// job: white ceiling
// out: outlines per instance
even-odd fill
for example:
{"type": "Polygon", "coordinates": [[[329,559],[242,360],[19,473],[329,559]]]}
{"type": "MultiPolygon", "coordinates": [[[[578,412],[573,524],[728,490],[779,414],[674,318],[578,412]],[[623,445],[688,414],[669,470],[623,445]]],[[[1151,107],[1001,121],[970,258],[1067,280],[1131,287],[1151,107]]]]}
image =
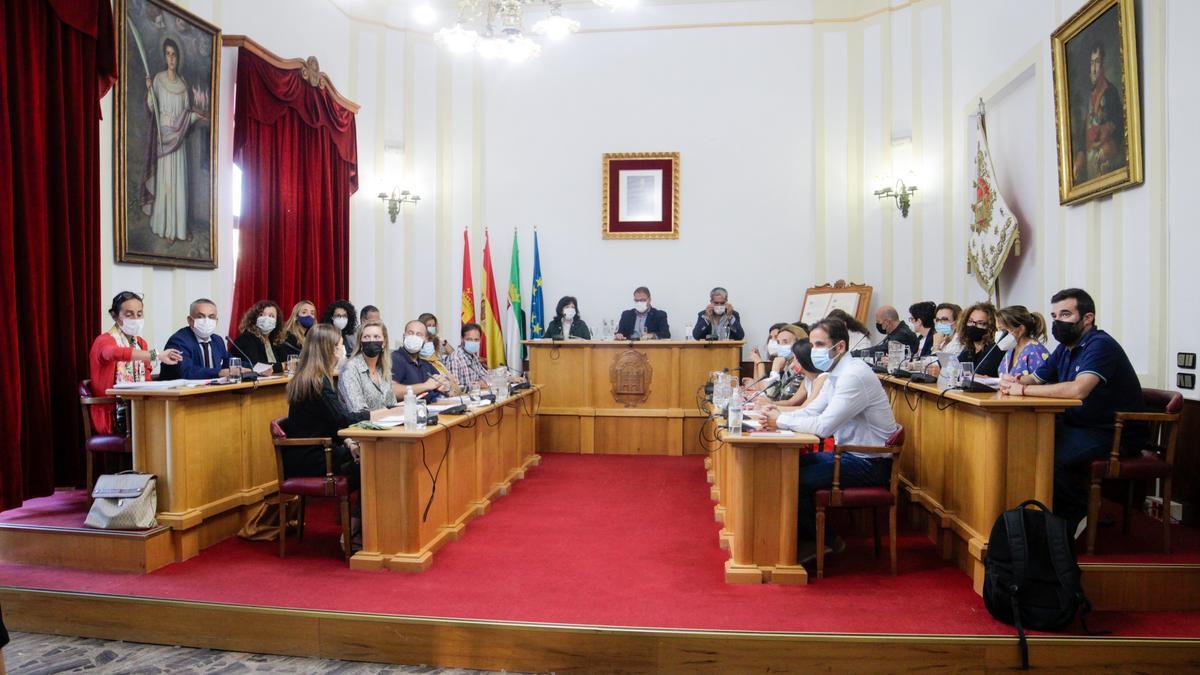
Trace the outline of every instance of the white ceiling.
{"type": "MultiPolygon", "coordinates": [[[[433,7],[439,15],[439,24],[445,18],[457,15],[458,0],[329,0],[346,14],[355,19],[399,25],[404,25],[409,23],[413,9],[420,5],[427,4],[433,7]]],[[[640,0],[639,4],[647,7],[664,8],[673,5],[709,5],[718,4],[733,5],[754,3],[762,0],[640,0]]],[[[574,7],[578,9],[600,9],[590,0],[563,0],[563,6],[568,9],[574,7]]],[[[538,0],[531,5],[530,9],[537,10],[547,7],[542,1],[538,0]]]]}

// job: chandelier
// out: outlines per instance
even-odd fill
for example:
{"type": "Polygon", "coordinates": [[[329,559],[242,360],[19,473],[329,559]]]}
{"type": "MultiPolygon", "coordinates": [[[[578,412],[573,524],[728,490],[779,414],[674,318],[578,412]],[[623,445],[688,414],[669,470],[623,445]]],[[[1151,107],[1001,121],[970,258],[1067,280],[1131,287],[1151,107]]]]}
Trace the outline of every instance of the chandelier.
{"type": "MultiPolygon", "coordinates": [[[[580,30],[580,22],[562,15],[562,0],[459,0],[457,18],[454,26],[438,30],[434,35],[435,42],[455,54],[475,52],[488,59],[499,59],[517,63],[524,62],[539,56],[542,46],[526,34],[523,25],[523,12],[526,7],[540,2],[549,8],[549,15],[533,24],[530,32],[556,41],[580,30]]],[[[637,4],[638,0],[592,0],[598,5],[612,10],[631,7],[637,4]]]]}

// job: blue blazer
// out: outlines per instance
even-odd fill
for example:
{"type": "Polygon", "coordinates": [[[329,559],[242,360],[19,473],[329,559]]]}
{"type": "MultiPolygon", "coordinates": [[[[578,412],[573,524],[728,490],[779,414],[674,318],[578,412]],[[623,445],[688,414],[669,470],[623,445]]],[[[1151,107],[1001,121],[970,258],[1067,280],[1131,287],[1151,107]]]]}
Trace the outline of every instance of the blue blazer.
{"type": "MultiPolygon", "coordinates": [[[[185,326],[174,333],[166,343],[166,348],[173,348],[182,352],[183,358],[178,365],[162,364],[160,379],[209,379],[218,378],[220,370],[228,366],[229,356],[224,337],[214,334],[210,340],[211,357],[215,368],[204,368],[204,355],[199,341],[190,327],[185,326]]],[[[243,365],[252,368],[252,363],[243,365]]]]}
{"type": "MultiPolygon", "coordinates": [[[[651,307],[647,313],[645,324],[645,332],[654,334],[660,339],[667,339],[671,338],[667,314],[664,310],[651,307]]],[[[628,339],[632,337],[636,321],[636,310],[627,308],[622,314],[620,318],[617,331],[628,339]]]]}

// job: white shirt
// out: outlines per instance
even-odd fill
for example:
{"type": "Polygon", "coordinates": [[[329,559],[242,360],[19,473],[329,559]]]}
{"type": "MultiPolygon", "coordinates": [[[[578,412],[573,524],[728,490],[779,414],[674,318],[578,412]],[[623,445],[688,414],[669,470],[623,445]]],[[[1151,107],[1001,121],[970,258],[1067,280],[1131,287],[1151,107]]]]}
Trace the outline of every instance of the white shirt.
{"type": "Polygon", "coordinates": [[[868,336],[860,332],[851,330],[849,332],[848,351],[853,351],[866,348],[871,346],[871,344],[868,336]]]}
{"type": "MultiPolygon", "coordinates": [[[[823,438],[833,436],[838,444],[882,446],[897,427],[890,403],[881,383],[870,367],[858,359],[847,355],[841,358],[829,375],[821,393],[812,404],[800,410],[782,413],[776,422],[780,428],[803,433],[810,433],[823,438]]],[[[865,457],[890,456],[882,453],[853,453],[865,457]]]]}

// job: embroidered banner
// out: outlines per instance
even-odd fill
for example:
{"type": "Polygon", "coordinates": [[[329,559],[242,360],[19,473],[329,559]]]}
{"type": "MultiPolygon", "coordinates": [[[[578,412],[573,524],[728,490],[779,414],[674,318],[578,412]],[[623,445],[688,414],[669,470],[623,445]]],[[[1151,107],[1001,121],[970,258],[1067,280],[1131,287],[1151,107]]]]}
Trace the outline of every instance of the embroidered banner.
{"type": "Polygon", "coordinates": [[[971,207],[972,213],[971,231],[968,241],[968,272],[974,274],[981,287],[991,295],[1010,251],[1020,256],[1020,240],[1019,223],[1008,207],[995,182],[995,174],[988,146],[984,116],[982,110],[976,121],[976,150],[973,165],[974,177],[971,183],[972,197],[971,207]]]}

